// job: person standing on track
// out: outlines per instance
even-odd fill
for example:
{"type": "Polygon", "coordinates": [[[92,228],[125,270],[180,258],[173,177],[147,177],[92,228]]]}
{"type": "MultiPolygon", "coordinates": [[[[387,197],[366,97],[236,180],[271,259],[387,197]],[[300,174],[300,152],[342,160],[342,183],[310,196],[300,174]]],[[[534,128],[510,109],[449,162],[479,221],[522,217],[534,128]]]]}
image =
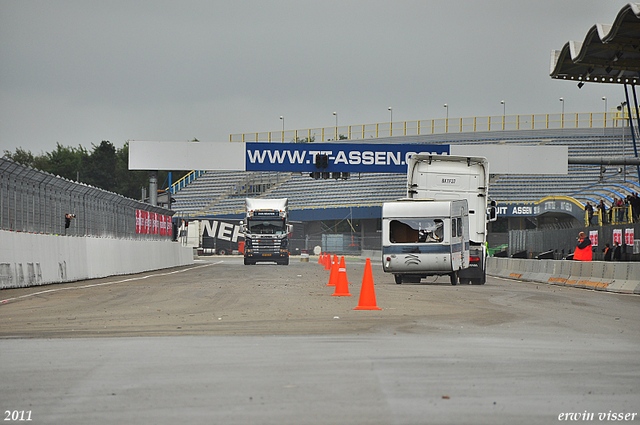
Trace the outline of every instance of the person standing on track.
{"type": "Polygon", "coordinates": [[[587,238],[585,232],[580,232],[577,245],[575,250],[573,259],[579,261],[592,261],[592,254],[591,239],[587,238]]]}

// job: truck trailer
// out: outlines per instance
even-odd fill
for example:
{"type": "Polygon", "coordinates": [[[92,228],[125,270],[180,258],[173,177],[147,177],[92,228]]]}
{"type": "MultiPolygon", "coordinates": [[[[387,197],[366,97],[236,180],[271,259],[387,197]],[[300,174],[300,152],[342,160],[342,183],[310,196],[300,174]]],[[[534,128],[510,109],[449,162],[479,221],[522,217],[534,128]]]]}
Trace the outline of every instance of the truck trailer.
{"type": "Polygon", "coordinates": [[[483,157],[477,157],[446,155],[415,154],[410,157],[408,164],[407,185],[407,197],[411,199],[429,199],[437,201],[444,201],[467,200],[469,223],[469,266],[458,271],[458,276],[461,283],[484,284],[486,280],[486,239],[488,215],[492,221],[496,219],[495,206],[488,206],[489,166],[487,159],[483,157]]]}
{"type": "Polygon", "coordinates": [[[200,219],[199,220],[183,221],[179,230],[180,240],[184,246],[189,246],[197,248],[198,252],[205,255],[211,254],[226,255],[238,253],[243,253],[244,245],[244,238],[242,231],[241,220],[226,219],[224,220],[200,219]]]}

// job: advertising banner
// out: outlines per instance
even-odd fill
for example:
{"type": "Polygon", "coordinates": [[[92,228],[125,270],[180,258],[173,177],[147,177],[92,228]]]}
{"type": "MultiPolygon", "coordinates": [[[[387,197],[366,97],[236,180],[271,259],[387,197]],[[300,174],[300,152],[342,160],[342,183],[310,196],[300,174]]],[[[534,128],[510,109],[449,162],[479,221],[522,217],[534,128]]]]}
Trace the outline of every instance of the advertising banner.
{"type": "Polygon", "coordinates": [[[246,147],[246,171],[318,172],[343,172],[358,173],[371,172],[394,173],[406,173],[408,157],[416,153],[449,154],[449,145],[407,144],[328,143],[263,143],[247,142],[246,147]],[[316,155],[327,155],[326,166],[316,167],[316,155]]]}
{"type": "Polygon", "coordinates": [[[620,245],[622,245],[622,229],[614,229],[613,232],[613,240],[614,244],[616,243],[620,245]]]}
{"type": "Polygon", "coordinates": [[[589,232],[589,239],[591,240],[592,246],[598,246],[598,232],[597,230],[593,230],[589,232]]]}
{"type": "Polygon", "coordinates": [[[164,236],[172,236],[173,232],[173,225],[171,216],[154,213],[141,210],[136,210],[136,228],[135,232],[139,234],[154,234],[164,236]]]}
{"type": "Polygon", "coordinates": [[[166,223],[166,235],[169,236],[173,236],[173,224],[172,217],[170,216],[166,216],[165,225],[166,223]]]}
{"type": "Polygon", "coordinates": [[[625,245],[632,246],[634,245],[634,229],[632,228],[628,228],[626,229],[625,230],[625,236],[624,234],[625,245]]]}
{"type": "Polygon", "coordinates": [[[135,232],[138,234],[142,233],[142,227],[143,229],[142,220],[142,210],[138,210],[140,209],[136,210],[136,228],[135,232]]]}
{"type": "Polygon", "coordinates": [[[152,228],[152,234],[159,234],[159,215],[156,213],[149,213],[151,214],[152,228]]]}

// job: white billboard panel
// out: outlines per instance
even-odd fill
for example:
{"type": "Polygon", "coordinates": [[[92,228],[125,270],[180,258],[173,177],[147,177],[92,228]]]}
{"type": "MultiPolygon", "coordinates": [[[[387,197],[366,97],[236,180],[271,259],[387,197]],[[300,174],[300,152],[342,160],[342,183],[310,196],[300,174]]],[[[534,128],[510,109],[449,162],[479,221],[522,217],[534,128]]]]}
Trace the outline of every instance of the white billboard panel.
{"type": "Polygon", "coordinates": [[[487,157],[489,164],[489,170],[491,174],[523,174],[564,175],[568,174],[568,146],[545,146],[541,145],[527,146],[498,144],[488,145],[461,145],[451,144],[450,149],[451,155],[475,156],[487,157]]]}
{"type": "Polygon", "coordinates": [[[186,142],[158,141],[129,141],[129,170],[212,170],[245,171],[245,144],[239,142],[235,143],[227,142],[186,142]]]}

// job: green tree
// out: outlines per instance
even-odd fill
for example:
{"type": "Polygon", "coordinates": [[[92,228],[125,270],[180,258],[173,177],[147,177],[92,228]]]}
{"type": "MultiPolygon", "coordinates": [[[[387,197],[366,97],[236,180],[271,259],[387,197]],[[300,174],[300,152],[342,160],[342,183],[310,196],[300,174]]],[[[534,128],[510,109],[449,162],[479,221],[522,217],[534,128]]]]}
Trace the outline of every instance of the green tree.
{"type": "Polygon", "coordinates": [[[103,140],[99,145],[93,145],[93,150],[90,155],[85,158],[82,162],[82,176],[81,181],[86,183],[103,189],[109,191],[115,192],[117,186],[116,181],[116,163],[117,165],[116,149],[111,142],[103,140]]]}
{"type": "Polygon", "coordinates": [[[9,159],[22,165],[34,167],[35,158],[31,151],[26,151],[20,147],[16,148],[16,152],[12,154],[9,150],[4,150],[4,156],[9,159]]]}
{"type": "Polygon", "coordinates": [[[88,156],[87,150],[80,146],[77,148],[69,147],[65,147],[56,142],[56,150],[46,154],[46,159],[40,164],[41,170],[75,181],[79,176],[81,182],[83,177],[83,164],[88,156]]]}

